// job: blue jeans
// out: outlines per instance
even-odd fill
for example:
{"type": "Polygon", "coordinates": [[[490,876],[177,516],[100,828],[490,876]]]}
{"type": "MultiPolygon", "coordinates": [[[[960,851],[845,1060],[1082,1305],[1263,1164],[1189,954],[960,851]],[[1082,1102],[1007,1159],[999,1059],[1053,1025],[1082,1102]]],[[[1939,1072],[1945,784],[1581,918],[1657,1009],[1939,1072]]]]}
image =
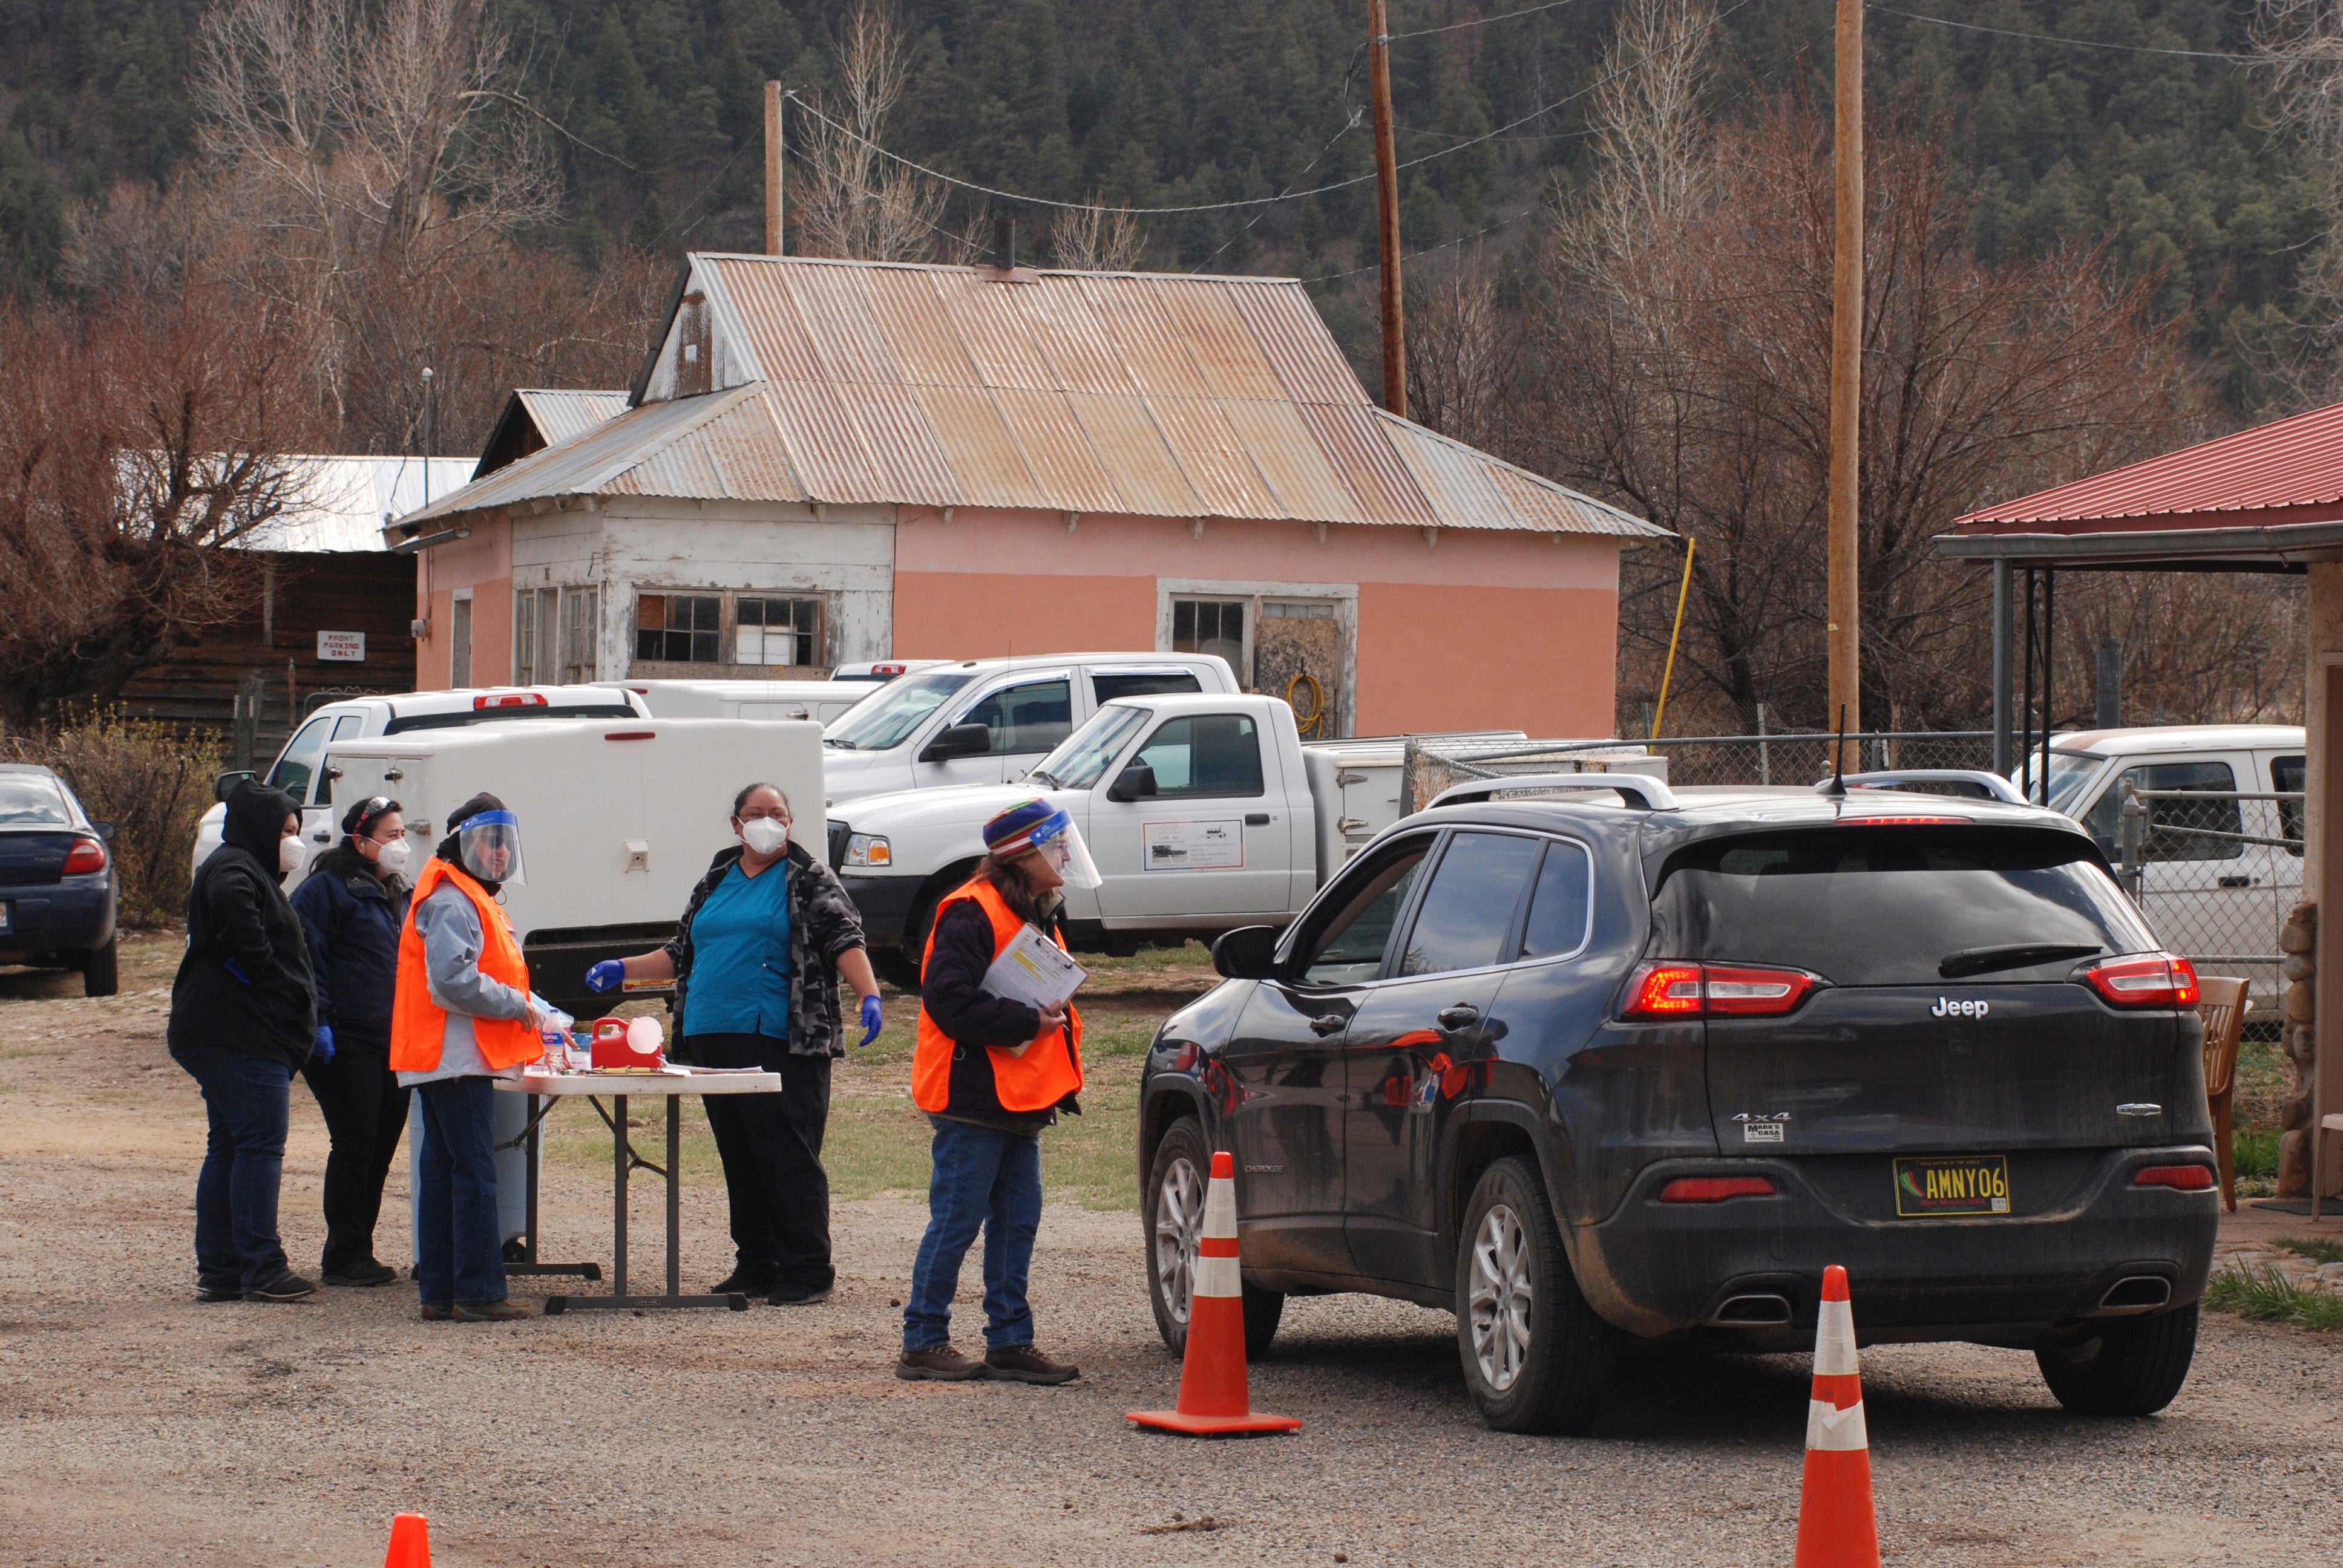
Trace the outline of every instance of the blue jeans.
{"type": "Polygon", "coordinates": [[[964,1257],[981,1226],[985,1236],[984,1266],[987,1349],[1031,1344],[1034,1337],[1026,1291],[1042,1203],[1038,1137],[955,1121],[939,1121],[933,1137],[930,1221],[918,1251],[904,1314],[904,1348],[909,1351],[944,1345],[950,1339],[950,1309],[964,1257]]]}
{"type": "Polygon", "coordinates": [[[415,1169],[418,1192],[418,1224],[415,1243],[420,1300],[427,1305],[475,1304],[503,1300],[508,1292],[498,1217],[496,1170],[492,1129],[496,1095],[491,1078],[470,1075],[421,1084],[415,1091],[421,1108],[423,1137],[415,1169]]]}
{"type": "Polygon", "coordinates": [[[208,1124],[206,1151],[196,1186],[196,1246],[199,1286],[212,1290],[250,1289],[269,1283],[289,1271],[277,1229],[278,1197],[287,1135],[292,1069],[284,1060],[224,1047],[195,1047],[176,1055],[177,1062],[197,1081],[206,1104],[208,1124]]]}

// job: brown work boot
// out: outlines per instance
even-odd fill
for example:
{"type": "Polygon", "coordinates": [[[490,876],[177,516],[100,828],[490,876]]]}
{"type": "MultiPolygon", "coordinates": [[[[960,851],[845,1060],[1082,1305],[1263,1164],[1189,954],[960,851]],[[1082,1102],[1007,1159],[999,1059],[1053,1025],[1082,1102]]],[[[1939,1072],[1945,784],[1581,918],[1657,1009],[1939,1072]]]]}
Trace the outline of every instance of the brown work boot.
{"type": "Polygon", "coordinates": [[[456,1303],[453,1315],[455,1321],[466,1322],[514,1321],[536,1316],[536,1310],[533,1304],[507,1298],[494,1301],[456,1303]]]}
{"type": "Polygon", "coordinates": [[[1080,1377],[1079,1368],[1074,1365],[1056,1362],[1029,1344],[996,1347],[988,1352],[984,1363],[992,1377],[1041,1385],[1062,1384],[1080,1377]]]}
{"type": "Polygon", "coordinates": [[[455,1308],[450,1303],[435,1303],[427,1302],[420,1304],[419,1316],[423,1322],[446,1322],[454,1320],[455,1308]]]}
{"type": "Polygon", "coordinates": [[[965,1357],[948,1343],[901,1352],[894,1373],[901,1381],[970,1381],[981,1379],[988,1375],[988,1363],[965,1357]]]}

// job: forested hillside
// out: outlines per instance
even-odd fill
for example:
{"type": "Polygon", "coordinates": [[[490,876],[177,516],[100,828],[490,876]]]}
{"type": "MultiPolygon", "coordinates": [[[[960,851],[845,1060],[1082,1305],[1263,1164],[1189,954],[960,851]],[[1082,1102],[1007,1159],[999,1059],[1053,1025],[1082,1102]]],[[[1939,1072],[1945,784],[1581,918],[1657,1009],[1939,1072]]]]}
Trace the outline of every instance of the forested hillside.
{"type": "MultiPolygon", "coordinates": [[[[1330,316],[1358,336],[1371,288],[1373,206],[1361,0],[903,0],[896,14],[915,51],[911,84],[884,134],[896,150],[957,176],[1031,196],[1145,206],[1204,205],[1358,181],[1300,202],[1150,218],[1141,230],[1149,266],[1294,273],[1326,279],[1330,316]]],[[[2159,269],[2168,306],[2200,306],[2193,339],[2235,407],[2255,394],[2234,363],[2235,314],[2282,302],[2318,218],[2295,156],[2265,127],[2258,73],[2217,55],[2247,52],[2248,0],[1914,0],[1869,17],[1873,112],[1903,117],[1947,149],[1956,182],[1976,199],[1969,240],[1983,259],[2045,253],[2077,236],[2108,239],[2127,266],[2159,269]],[[2048,43],[1932,25],[1906,12],[2107,45],[2048,43]]],[[[851,0],[488,0],[517,44],[522,81],[562,166],[561,215],[537,237],[593,267],[614,247],[753,247],[759,231],[759,83],[774,76],[813,95],[833,83],[837,36],[851,0]]],[[[1523,11],[1522,0],[1393,0],[1393,77],[1410,251],[1479,234],[1491,250],[1518,243],[1548,183],[1584,177],[1585,94],[1612,35],[1613,0],[1571,0],[1523,11]]],[[[188,169],[201,137],[186,82],[202,0],[0,0],[0,287],[67,290],[72,211],[119,185],[169,182],[188,169]]],[[[1727,122],[1785,85],[1828,97],[1830,0],[1725,0],[1709,113],[1727,122]]],[[[938,226],[957,231],[970,198],[957,192],[938,226]]],[[[1046,233],[1048,214],[1027,210],[1028,234],[1046,233]]]]}

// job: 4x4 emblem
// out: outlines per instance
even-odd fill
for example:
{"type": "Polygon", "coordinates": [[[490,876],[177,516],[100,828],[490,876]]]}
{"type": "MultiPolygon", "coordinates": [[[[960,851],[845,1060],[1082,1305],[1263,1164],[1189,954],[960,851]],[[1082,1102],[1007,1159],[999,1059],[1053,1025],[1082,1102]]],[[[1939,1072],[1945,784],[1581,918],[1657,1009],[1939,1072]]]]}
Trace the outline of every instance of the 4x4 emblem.
{"type": "Polygon", "coordinates": [[[1785,1125],[1791,1118],[1790,1112],[1763,1113],[1742,1112],[1735,1115],[1732,1120],[1741,1124],[1745,1142],[1782,1143],[1784,1140],[1785,1125]]]}

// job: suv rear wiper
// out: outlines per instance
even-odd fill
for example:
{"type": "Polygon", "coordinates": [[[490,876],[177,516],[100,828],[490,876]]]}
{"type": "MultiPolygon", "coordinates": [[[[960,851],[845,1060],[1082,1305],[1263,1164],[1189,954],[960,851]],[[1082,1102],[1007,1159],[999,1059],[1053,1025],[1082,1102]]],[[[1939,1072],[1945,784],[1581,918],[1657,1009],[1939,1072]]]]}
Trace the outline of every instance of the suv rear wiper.
{"type": "Polygon", "coordinates": [[[1940,976],[1947,980],[1990,972],[2096,955],[2107,950],[2097,944],[2034,943],[1986,947],[1965,950],[1944,958],[1937,966],[1940,976]]]}

